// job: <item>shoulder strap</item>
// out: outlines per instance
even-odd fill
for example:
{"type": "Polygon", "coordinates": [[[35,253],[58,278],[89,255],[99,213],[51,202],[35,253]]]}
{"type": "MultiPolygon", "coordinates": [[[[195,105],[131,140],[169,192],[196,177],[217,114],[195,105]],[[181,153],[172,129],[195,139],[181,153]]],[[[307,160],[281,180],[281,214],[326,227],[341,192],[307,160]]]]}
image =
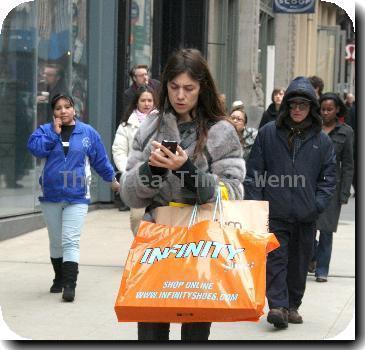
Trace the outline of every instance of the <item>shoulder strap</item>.
{"type": "Polygon", "coordinates": [[[208,171],[211,172],[212,157],[211,156],[209,153],[209,152],[206,146],[205,146],[203,151],[205,156],[206,156],[208,164],[208,171]]]}
{"type": "Polygon", "coordinates": [[[145,138],[142,144],[142,150],[144,150],[146,146],[155,132],[156,132],[158,127],[157,127],[153,129],[145,138]]]}
{"type": "Polygon", "coordinates": [[[155,133],[156,129],[154,129],[154,131],[153,129],[151,133],[150,131],[150,135],[149,133],[143,142],[142,146],[142,150],[144,150],[144,149],[150,140],[154,133],[155,133]]]}

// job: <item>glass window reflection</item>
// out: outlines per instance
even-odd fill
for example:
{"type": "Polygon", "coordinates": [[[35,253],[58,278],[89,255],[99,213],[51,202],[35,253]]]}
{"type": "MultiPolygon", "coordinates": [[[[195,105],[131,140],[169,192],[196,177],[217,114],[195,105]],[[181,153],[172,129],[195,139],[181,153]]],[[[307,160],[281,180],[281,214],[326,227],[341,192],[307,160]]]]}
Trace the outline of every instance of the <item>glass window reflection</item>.
{"type": "Polygon", "coordinates": [[[55,94],[62,92],[73,95],[78,116],[84,122],[88,122],[87,105],[87,73],[88,69],[87,54],[87,0],[37,0],[19,5],[10,12],[4,21],[0,39],[0,217],[5,217],[38,211],[38,196],[40,191],[38,179],[42,169],[42,162],[33,158],[27,150],[27,142],[30,134],[40,125],[52,121],[52,111],[48,103],[55,94]]]}
{"type": "Polygon", "coordinates": [[[131,36],[130,41],[131,57],[130,68],[136,64],[145,64],[149,66],[151,65],[152,51],[152,41],[153,7],[153,0],[132,0],[131,5],[131,36]]]}

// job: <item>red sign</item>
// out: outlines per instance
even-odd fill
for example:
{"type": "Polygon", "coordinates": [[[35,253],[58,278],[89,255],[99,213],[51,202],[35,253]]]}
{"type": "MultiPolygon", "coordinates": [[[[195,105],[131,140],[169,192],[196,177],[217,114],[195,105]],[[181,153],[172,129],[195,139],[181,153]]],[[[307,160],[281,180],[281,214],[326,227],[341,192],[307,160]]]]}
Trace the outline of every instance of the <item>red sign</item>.
{"type": "Polygon", "coordinates": [[[346,55],[345,59],[351,61],[349,62],[355,61],[355,44],[348,44],[345,49],[346,53],[346,55]]]}

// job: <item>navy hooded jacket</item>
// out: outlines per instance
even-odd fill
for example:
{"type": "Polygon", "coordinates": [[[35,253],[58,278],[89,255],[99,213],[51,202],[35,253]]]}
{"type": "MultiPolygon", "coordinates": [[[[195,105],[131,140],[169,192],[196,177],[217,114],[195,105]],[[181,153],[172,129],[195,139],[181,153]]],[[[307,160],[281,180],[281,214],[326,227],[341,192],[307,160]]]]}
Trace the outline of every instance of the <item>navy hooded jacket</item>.
{"type": "Polygon", "coordinates": [[[288,98],[295,96],[301,96],[310,99],[314,108],[318,107],[318,102],[313,88],[308,79],[299,76],[290,84],[282,101],[280,113],[276,122],[271,122],[263,126],[259,131],[252,149],[247,165],[247,173],[244,181],[245,193],[245,199],[262,200],[269,201],[269,218],[290,222],[314,222],[318,216],[328,205],[335,191],[336,183],[336,162],[334,149],[331,140],[321,129],[321,120],[318,114],[311,111],[307,118],[312,118],[312,125],[300,142],[298,147],[294,147],[294,151],[289,148],[287,133],[283,124],[284,110],[287,105],[288,98]]]}

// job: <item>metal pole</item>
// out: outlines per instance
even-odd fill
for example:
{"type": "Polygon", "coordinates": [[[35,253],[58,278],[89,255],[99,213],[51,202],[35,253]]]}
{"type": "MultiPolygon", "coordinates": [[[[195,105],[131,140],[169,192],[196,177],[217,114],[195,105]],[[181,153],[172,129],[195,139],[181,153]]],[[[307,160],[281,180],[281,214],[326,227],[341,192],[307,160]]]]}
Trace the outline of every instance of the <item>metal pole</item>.
{"type": "Polygon", "coordinates": [[[355,83],[354,81],[355,77],[355,62],[353,59],[351,62],[350,83],[350,87],[349,90],[350,90],[349,92],[353,94],[355,93],[354,89],[355,83]]]}

